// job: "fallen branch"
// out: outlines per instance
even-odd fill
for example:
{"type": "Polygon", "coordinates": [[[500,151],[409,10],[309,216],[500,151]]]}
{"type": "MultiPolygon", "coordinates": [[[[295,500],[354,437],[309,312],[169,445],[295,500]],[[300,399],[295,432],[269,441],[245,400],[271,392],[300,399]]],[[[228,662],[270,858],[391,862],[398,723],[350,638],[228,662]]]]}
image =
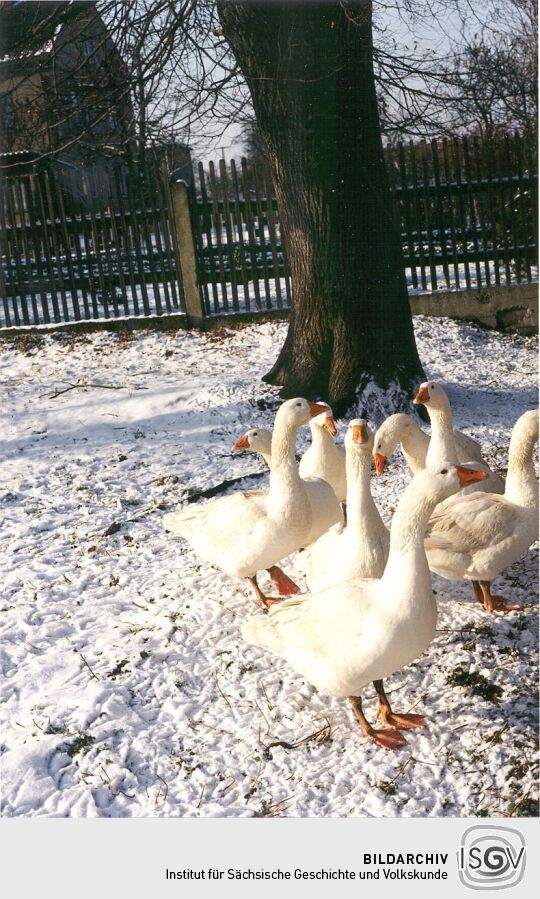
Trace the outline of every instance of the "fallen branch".
{"type": "Polygon", "coordinates": [[[51,394],[42,394],[37,398],[41,398],[46,396],[49,398],[55,398],[74,389],[95,388],[117,390],[126,389],[143,390],[148,388],[143,386],[119,385],[102,384],[91,382],[79,381],[75,383],[68,382],[70,386],[57,390],[51,394]]]}
{"type": "Polygon", "coordinates": [[[227,479],[219,484],[212,487],[201,490],[196,490],[190,493],[186,500],[187,503],[192,503],[201,498],[210,498],[224,491],[230,487],[248,478],[260,478],[264,476],[269,472],[266,470],[249,473],[232,479],[227,479]]]}
{"type": "Polygon", "coordinates": [[[157,510],[163,510],[167,507],[167,503],[161,501],[137,512],[130,518],[125,519],[125,523],[135,521],[144,516],[153,512],[157,510]]]}
{"type": "Polygon", "coordinates": [[[136,521],[145,515],[149,514],[157,510],[162,510],[166,508],[167,504],[163,502],[159,502],[138,512],[133,516],[122,521],[115,520],[102,532],[91,535],[92,537],[107,536],[111,536],[119,532],[124,524],[136,521]]]}
{"type": "Polygon", "coordinates": [[[331,723],[327,720],[326,724],[320,729],[297,741],[290,743],[284,740],[276,740],[263,747],[263,757],[268,760],[272,758],[270,751],[273,748],[278,746],[290,750],[298,748],[314,740],[318,746],[330,739],[331,735],[331,723]]]}

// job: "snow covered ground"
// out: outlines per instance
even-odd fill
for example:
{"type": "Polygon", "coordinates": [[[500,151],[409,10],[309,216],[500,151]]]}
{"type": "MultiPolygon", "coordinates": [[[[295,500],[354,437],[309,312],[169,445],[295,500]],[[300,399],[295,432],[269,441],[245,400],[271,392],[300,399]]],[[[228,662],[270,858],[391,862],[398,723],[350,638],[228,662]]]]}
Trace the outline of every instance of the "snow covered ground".
{"type": "MultiPolygon", "coordinates": [[[[161,517],[195,492],[265,468],[254,455],[230,455],[230,444],[251,425],[270,426],[276,406],[275,392],[260,382],[284,337],[285,323],[263,323],[217,333],[157,333],[25,336],[0,344],[0,365],[3,393],[0,562],[3,578],[0,626],[3,647],[2,760],[3,816],[397,816],[530,815],[535,813],[537,547],[533,548],[496,583],[497,591],[520,602],[522,611],[488,616],[473,599],[470,585],[434,579],[440,610],[438,634],[425,656],[386,682],[398,710],[426,713],[429,726],[410,734],[408,747],[390,754],[363,739],[346,704],[319,695],[284,663],[242,643],[238,624],[256,611],[243,582],[235,582],[198,560],[187,544],[162,530],[161,517]]],[[[480,439],[491,462],[504,470],[511,426],[520,413],[536,405],[536,354],[533,340],[493,333],[446,319],[415,319],[421,357],[429,376],[446,382],[458,426],[480,439]]],[[[387,474],[373,483],[374,495],[387,522],[408,478],[399,454],[387,474]]],[[[366,690],[368,715],[373,719],[375,704],[366,690]]],[[[293,558],[285,570],[301,579],[293,558]]],[[[242,481],[245,486],[266,482],[264,477],[242,481]]],[[[301,435],[302,449],[308,444],[308,428],[301,435]]]]}

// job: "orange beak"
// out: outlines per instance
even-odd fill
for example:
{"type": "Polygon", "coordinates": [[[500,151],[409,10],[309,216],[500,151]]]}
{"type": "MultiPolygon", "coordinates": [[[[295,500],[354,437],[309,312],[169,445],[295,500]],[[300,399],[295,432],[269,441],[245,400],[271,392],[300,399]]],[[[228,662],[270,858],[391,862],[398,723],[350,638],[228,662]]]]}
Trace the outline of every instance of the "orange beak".
{"type": "Polygon", "coordinates": [[[430,398],[428,387],[424,386],[419,389],[415,398],[413,401],[416,404],[425,404],[429,402],[430,398]]]}
{"type": "Polygon", "coordinates": [[[230,451],[237,451],[242,450],[249,449],[249,438],[247,434],[245,434],[234,443],[230,451]]]}
{"type": "Polygon", "coordinates": [[[327,414],[328,410],[328,406],[308,401],[309,406],[311,415],[312,418],[322,414],[327,414]]]}
{"type": "Polygon", "coordinates": [[[385,455],[378,453],[374,453],[374,457],[376,473],[378,476],[383,474],[387,460],[387,458],[385,455]]]}
{"type": "Polygon", "coordinates": [[[337,434],[337,429],[334,420],[331,416],[326,416],[325,427],[333,437],[337,434]]]}
{"type": "Polygon", "coordinates": [[[488,479],[488,473],[484,471],[465,468],[458,465],[456,468],[460,485],[461,488],[465,487],[472,483],[483,480],[488,479]]]}
{"type": "Polygon", "coordinates": [[[368,436],[367,429],[365,425],[353,425],[352,430],[352,442],[359,444],[364,444],[368,442],[368,436]]]}

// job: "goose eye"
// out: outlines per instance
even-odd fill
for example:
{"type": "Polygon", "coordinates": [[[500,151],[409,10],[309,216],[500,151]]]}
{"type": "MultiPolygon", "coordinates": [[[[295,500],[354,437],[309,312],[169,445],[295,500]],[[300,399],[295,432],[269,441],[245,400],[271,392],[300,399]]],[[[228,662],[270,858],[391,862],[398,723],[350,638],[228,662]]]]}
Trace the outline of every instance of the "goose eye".
{"type": "Polygon", "coordinates": [[[301,407],[302,403],[300,402],[299,401],[296,405],[298,406],[296,407],[301,407]]]}
{"type": "Polygon", "coordinates": [[[447,470],[446,468],[442,470],[441,473],[442,474],[444,475],[448,473],[448,468],[447,470]]]}
{"type": "Polygon", "coordinates": [[[255,437],[258,436],[258,432],[254,431],[252,435],[253,436],[255,437]]]}

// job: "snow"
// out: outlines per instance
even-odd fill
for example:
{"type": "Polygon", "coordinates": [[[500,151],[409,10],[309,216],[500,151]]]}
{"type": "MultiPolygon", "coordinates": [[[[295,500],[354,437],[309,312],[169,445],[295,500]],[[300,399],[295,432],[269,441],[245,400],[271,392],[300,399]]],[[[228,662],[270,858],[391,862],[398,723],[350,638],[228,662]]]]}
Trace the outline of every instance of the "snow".
{"type": "MultiPolygon", "coordinates": [[[[0,495],[2,512],[1,564],[4,575],[0,622],[2,645],[2,771],[4,816],[441,816],[531,814],[535,797],[537,546],[496,581],[496,591],[521,603],[522,611],[488,616],[473,599],[470,585],[434,578],[440,614],[436,639],[422,658],[388,680],[387,688],[397,710],[427,714],[429,726],[408,735],[409,746],[390,754],[363,739],[346,703],[319,695],[282,661],[242,643],[238,625],[256,610],[245,587],[198,560],[187,544],[163,530],[161,517],[195,492],[244,474],[243,486],[262,485],[267,479],[263,463],[252,455],[230,455],[230,444],[250,426],[270,427],[277,403],[275,391],[261,382],[285,336],[285,323],[269,322],[204,334],[199,332],[71,335],[23,335],[0,344],[0,366],[4,388],[0,495]],[[482,678],[503,690],[497,703],[482,678]],[[455,681],[474,678],[478,695],[455,681]]],[[[427,376],[445,381],[458,426],[480,440],[491,463],[504,470],[511,427],[520,413],[536,405],[536,353],[533,339],[504,335],[449,320],[418,317],[414,324],[427,376]]],[[[373,482],[374,496],[387,522],[409,477],[399,453],[387,473],[373,482]]],[[[303,583],[294,557],[283,567],[303,583]]],[[[373,721],[373,693],[367,690],[365,708],[373,721]]],[[[298,446],[307,447],[309,430],[304,428],[298,446]]],[[[341,440],[347,423],[338,423],[341,440]]]]}

